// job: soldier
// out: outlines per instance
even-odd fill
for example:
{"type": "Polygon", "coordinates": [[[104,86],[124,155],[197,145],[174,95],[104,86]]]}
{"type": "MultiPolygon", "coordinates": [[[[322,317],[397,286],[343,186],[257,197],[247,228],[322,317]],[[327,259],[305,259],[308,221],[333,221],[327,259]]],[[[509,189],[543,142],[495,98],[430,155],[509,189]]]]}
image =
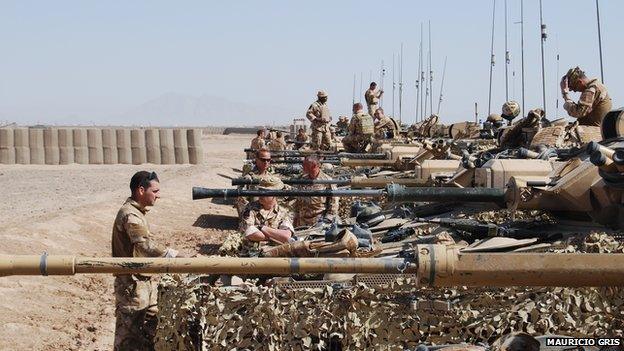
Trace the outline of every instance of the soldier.
{"type": "Polygon", "coordinates": [[[378,108],[375,112],[374,117],[375,115],[375,124],[374,129],[376,138],[381,139],[391,139],[397,136],[397,129],[395,124],[390,117],[385,116],[384,112],[382,108],[378,108]]]}
{"type": "Polygon", "coordinates": [[[379,101],[384,92],[382,89],[378,92],[375,91],[377,86],[376,82],[371,82],[369,88],[365,93],[365,98],[368,108],[368,112],[370,116],[374,116],[375,112],[379,106],[379,101]]]}
{"type": "Polygon", "coordinates": [[[299,128],[298,132],[295,138],[294,148],[297,150],[301,149],[308,141],[309,143],[309,138],[304,128],[299,128]]]}
{"type": "MultiPolygon", "coordinates": [[[[253,167],[246,165],[243,169],[243,178],[255,179],[274,178],[280,179],[275,175],[274,175],[270,167],[272,158],[269,149],[264,148],[257,151],[253,167]]],[[[235,207],[237,210],[240,218],[248,202],[256,200],[255,198],[238,197],[235,202],[235,207]]],[[[253,189],[253,186],[248,186],[247,189],[253,189]]]]}
{"type": "MultiPolygon", "coordinates": [[[[164,247],[155,242],[149,229],[146,214],[160,196],[159,180],[155,172],[139,171],[132,176],[130,183],[131,196],[127,199],[117,214],[112,231],[112,257],[178,257],[178,252],[173,249],[164,247]]],[[[116,306],[115,310],[116,320],[114,350],[145,350],[154,348],[153,339],[156,330],[157,320],[157,282],[150,275],[138,274],[120,274],[115,276],[114,286],[116,306]]]]}
{"type": "MultiPolygon", "coordinates": [[[[294,229],[290,214],[286,209],[279,205],[275,197],[271,196],[260,196],[257,201],[250,202],[245,209],[240,221],[240,230],[246,240],[253,242],[268,242],[278,244],[289,242],[294,233],[294,229]]],[[[284,185],[278,178],[263,178],[260,182],[259,189],[266,190],[276,190],[283,189],[284,185]]]]}
{"type": "Polygon", "coordinates": [[[331,118],[327,102],[328,96],[325,91],[318,91],[317,96],[317,101],[311,104],[305,116],[310,120],[312,132],[311,141],[311,147],[315,150],[321,149],[322,150],[330,150],[332,142],[329,126],[330,127],[331,118]]]}
{"type": "Polygon", "coordinates": [[[501,147],[510,148],[521,147],[519,146],[527,147],[529,146],[534,135],[540,130],[542,118],[544,117],[544,111],[540,108],[529,111],[528,115],[521,119],[503,132],[500,137],[499,144],[501,147]]]}
{"type": "Polygon", "coordinates": [[[612,104],[611,99],[605,86],[596,79],[589,79],[578,66],[569,70],[566,75],[562,77],[560,85],[563,98],[565,100],[564,107],[569,115],[578,119],[579,125],[600,126],[603,118],[612,109],[612,104]],[[569,96],[569,90],[577,92],[582,92],[578,102],[576,104],[569,96]]]}
{"type": "MultiPolygon", "coordinates": [[[[294,204],[295,214],[294,222],[295,226],[311,226],[321,221],[330,222],[338,215],[339,205],[339,198],[335,197],[297,197],[294,204]]],[[[303,162],[303,174],[301,179],[308,179],[312,180],[323,179],[331,179],[331,177],[324,173],[321,169],[321,164],[318,156],[307,156],[303,162]]],[[[299,189],[308,190],[313,190],[336,189],[336,184],[316,184],[314,185],[302,185],[299,189]]]]}
{"type": "Polygon", "coordinates": [[[374,133],[374,125],[372,117],[363,111],[363,107],[361,103],[355,103],[353,106],[353,112],[354,114],[350,122],[348,135],[341,140],[347,152],[365,152],[367,147],[372,141],[372,137],[374,133]]]}
{"type": "MultiPolygon", "coordinates": [[[[483,139],[492,139],[496,136],[498,129],[503,126],[503,118],[501,115],[492,113],[488,116],[485,123],[483,123],[483,129],[480,130],[479,137],[483,139]]],[[[504,105],[503,108],[504,110],[504,105]]]]}
{"type": "Polygon", "coordinates": [[[278,131],[276,133],[276,138],[272,140],[271,141],[269,145],[269,150],[272,151],[281,151],[286,149],[286,145],[282,132],[278,131]]]}
{"type": "MultiPolygon", "coordinates": [[[[258,150],[264,148],[265,146],[265,129],[261,129],[257,131],[257,135],[256,137],[252,139],[251,143],[250,148],[254,150],[258,150]]],[[[255,152],[248,152],[247,155],[247,159],[251,159],[255,157],[255,152]]]]}

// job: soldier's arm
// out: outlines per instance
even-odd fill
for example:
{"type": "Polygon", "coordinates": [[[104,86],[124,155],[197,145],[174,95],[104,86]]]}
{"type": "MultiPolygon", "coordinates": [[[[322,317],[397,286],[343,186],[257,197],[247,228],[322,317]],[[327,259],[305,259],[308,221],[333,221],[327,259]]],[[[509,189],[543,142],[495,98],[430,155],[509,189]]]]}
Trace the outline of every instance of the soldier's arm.
{"type": "Polygon", "coordinates": [[[129,237],[130,241],[133,245],[133,253],[134,257],[176,257],[178,253],[177,251],[169,248],[166,248],[152,240],[151,235],[147,227],[144,226],[140,218],[133,214],[129,214],[124,224],[124,227],[129,237]]]}
{"type": "Polygon", "coordinates": [[[243,235],[247,239],[251,241],[267,241],[268,239],[260,229],[260,227],[255,224],[255,216],[253,212],[248,208],[246,208],[241,218],[240,226],[240,230],[243,235]]]}
{"type": "Polygon", "coordinates": [[[316,109],[314,104],[311,104],[308,110],[307,109],[306,117],[308,120],[312,122],[313,121],[317,118],[317,113],[318,115],[317,109],[316,109]]]}
{"type": "MultiPolygon", "coordinates": [[[[332,220],[338,215],[339,211],[339,197],[327,197],[326,204],[326,212],[325,217],[332,220]]],[[[337,185],[333,184],[328,187],[332,190],[337,190],[337,185]]]]}
{"type": "Polygon", "coordinates": [[[591,112],[595,97],[596,93],[594,88],[591,88],[584,90],[580,97],[579,102],[576,103],[573,101],[566,95],[566,99],[564,104],[564,108],[568,113],[571,117],[581,118],[585,116],[591,112]]]}

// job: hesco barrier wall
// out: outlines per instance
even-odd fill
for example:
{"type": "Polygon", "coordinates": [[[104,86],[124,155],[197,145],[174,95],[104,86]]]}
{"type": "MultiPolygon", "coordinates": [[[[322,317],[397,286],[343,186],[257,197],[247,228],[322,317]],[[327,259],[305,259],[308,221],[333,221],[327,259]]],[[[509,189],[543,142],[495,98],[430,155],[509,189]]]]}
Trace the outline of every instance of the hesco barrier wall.
{"type": "Polygon", "coordinates": [[[52,165],[76,163],[81,164],[141,164],[145,163],[160,164],[203,164],[202,132],[206,134],[220,134],[224,128],[151,128],[147,129],[137,128],[59,128],[55,127],[37,128],[20,128],[0,128],[0,164],[45,164],[52,165]]]}

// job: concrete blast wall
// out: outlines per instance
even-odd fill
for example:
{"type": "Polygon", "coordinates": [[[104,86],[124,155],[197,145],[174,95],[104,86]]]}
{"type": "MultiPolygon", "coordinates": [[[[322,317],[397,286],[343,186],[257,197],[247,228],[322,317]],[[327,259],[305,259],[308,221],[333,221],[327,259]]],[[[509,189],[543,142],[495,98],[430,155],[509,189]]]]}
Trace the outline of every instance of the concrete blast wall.
{"type": "Polygon", "coordinates": [[[30,158],[29,135],[29,128],[15,128],[14,131],[14,135],[15,159],[15,164],[30,164],[30,158]]]}
{"type": "Polygon", "coordinates": [[[75,157],[74,150],[73,133],[72,129],[63,128],[58,130],[58,136],[59,158],[59,164],[65,165],[74,163],[75,157]]]}
{"type": "Polygon", "coordinates": [[[76,163],[81,164],[142,164],[146,163],[159,164],[202,164],[204,160],[202,141],[202,129],[178,129],[160,128],[138,129],[112,128],[51,128],[0,128],[0,164],[47,164],[51,165],[76,163]]]}
{"type": "Polygon", "coordinates": [[[75,163],[82,164],[89,164],[89,154],[88,145],[87,130],[81,128],[79,129],[73,129],[74,154],[75,163]]]}
{"type": "Polygon", "coordinates": [[[12,128],[0,128],[0,164],[15,164],[16,159],[14,143],[14,132],[12,128]]]}
{"type": "Polygon", "coordinates": [[[102,140],[103,156],[103,160],[104,164],[118,164],[117,135],[114,129],[107,128],[102,130],[102,140]]]}

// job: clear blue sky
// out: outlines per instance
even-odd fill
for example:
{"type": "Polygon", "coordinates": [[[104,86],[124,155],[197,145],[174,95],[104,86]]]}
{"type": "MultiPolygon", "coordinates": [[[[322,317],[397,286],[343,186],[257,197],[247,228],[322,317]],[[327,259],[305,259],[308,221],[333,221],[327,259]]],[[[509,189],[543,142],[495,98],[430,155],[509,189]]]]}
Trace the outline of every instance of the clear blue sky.
{"type": "MultiPolygon", "coordinates": [[[[434,107],[437,103],[444,56],[448,57],[441,116],[446,121],[473,119],[474,101],[479,103],[481,116],[487,113],[492,1],[317,1],[2,1],[0,5],[0,118],[25,123],[75,115],[91,120],[117,114],[167,92],[195,95],[214,95],[250,104],[281,106],[292,112],[292,116],[271,116],[277,123],[303,114],[319,88],[329,91],[331,115],[347,114],[351,103],[353,76],[363,74],[365,87],[372,69],[374,79],[379,81],[379,68],[382,58],[388,67],[385,85],[387,96],[384,106],[391,113],[391,57],[404,42],[403,94],[403,119],[409,121],[414,119],[417,57],[421,23],[432,22],[434,85],[434,107]]],[[[595,6],[595,0],[544,0],[544,19],[549,37],[546,43],[547,105],[549,117],[554,118],[559,79],[570,66],[580,65],[591,76],[600,77],[595,6]],[[560,56],[559,73],[555,58],[558,52],[560,56]]],[[[617,0],[600,0],[604,57],[605,81],[617,108],[624,97],[624,50],[621,45],[624,22],[620,20],[624,2],[617,0]]],[[[539,0],[524,0],[525,28],[526,106],[530,108],[542,106],[539,37],[539,0]]],[[[510,95],[520,102],[520,24],[520,0],[508,0],[509,45],[512,56],[510,71],[516,71],[516,80],[510,79],[510,95]]],[[[498,111],[505,99],[504,82],[504,0],[497,0],[493,110],[498,111]]],[[[560,106],[559,116],[566,114],[560,106]]]]}

